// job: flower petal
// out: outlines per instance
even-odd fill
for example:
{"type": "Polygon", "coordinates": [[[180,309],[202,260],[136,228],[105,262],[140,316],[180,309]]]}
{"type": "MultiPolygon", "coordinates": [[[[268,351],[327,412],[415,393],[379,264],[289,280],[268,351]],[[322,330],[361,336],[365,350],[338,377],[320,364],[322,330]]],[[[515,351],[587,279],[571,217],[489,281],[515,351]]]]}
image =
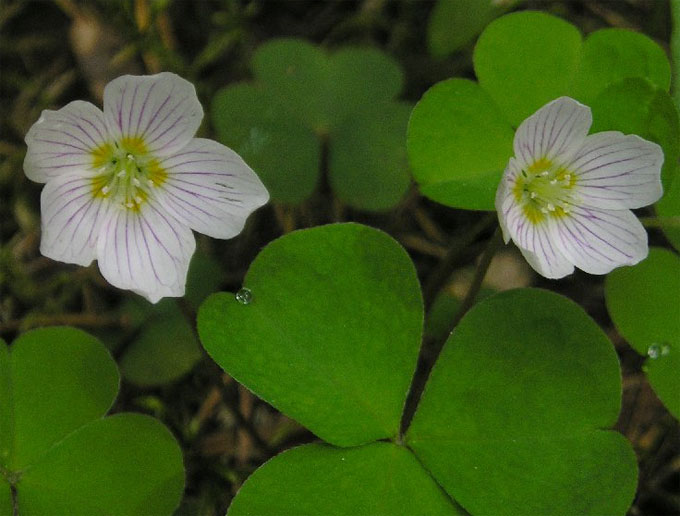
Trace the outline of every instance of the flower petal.
{"type": "Polygon", "coordinates": [[[577,177],[576,186],[579,197],[584,204],[600,208],[617,210],[642,207],[657,201],[663,193],[660,177],[664,156],[660,146],[634,135],[624,135],[616,130],[587,136],[583,145],[566,168],[577,177]]]}
{"type": "Polygon", "coordinates": [[[57,111],[43,110],[39,120],[33,124],[26,135],[27,152],[24,162],[24,170],[27,177],[35,182],[47,182],[50,178],[65,174],[93,175],[95,158],[93,151],[103,145],[109,139],[103,113],[96,107],[85,101],[74,101],[57,111]]]}
{"type": "Polygon", "coordinates": [[[495,205],[499,218],[499,222],[502,232],[504,241],[506,244],[510,241],[511,236],[506,223],[506,213],[511,209],[514,202],[511,192],[511,188],[515,181],[517,176],[520,172],[519,166],[514,158],[510,158],[509,162],[503,174],[496,193],[495,201],[495,205]]]}
{"type": "Polygon", "coordinates": [[[521,168],[527,168],[537,161],[544,159],[563,163],[576,153],[584,140],[592,123],[592,116],[590,108],[568,97],[561,97],[541,107],[538,111],[522,122],[516,132],[514,140],[514,152],[521,168]]]}
{"type": "Polygon", "coordinates": [[[107,281],[118,288],[129,289],[143,296],[153,303],[166,296],[177,297],[184,295],[186,277],[190,260],[195,248],[195,240],[190,229],[176,220],[151,199],[142,205],[138,211],[116,207],[112,210],[111,215],[103,226],[97,249],[100,270],[107,281]]]}
{"type": "Polygon", "coordinates": [[[158,191],[157,198],[176,218],[195,230],[215,238],[230,238],[241,232],[247,218],[253,211],[266,203],[269,198],[268,192],[252,169],[233,151],[227,147],[211,140],[203,139],[193,139],[189,144],[176,154],[160,161],[160,166],[167,174],[167,178],[158,191]]]}
{"type": "Polygon", "coordinates": [[[605,274],[621,265],[634,265],[646,257],[648,253],[647,234],[645,230],[632,212],[628,210],[602,210],[594,208],[576,207],[566,216],[551,220],[555,237],[555,246],[577,267],[591,274],[605,274]]]}
{"type": "Polygon", "coordinates": [[[104,199],[95,197],[90,179],[75,175],[63,175],[50,180],[44,188],[41,195],[41,212],[42,232],[40,250],[43,255],[58,261],[86,266],[95,259],[97,242],[101,226],[107,217],[110,210],[110,203],[104,199]]]}
{"type": "Polygon", "coordinates": [[[141,143],[146,151],[159,156],[168,156],[185,145],[193,138],[203,118],[203,111],[193,85],[184,79],[172,73],[165,72],[148,76],[138,76],[124,75],[110,82],[106,87],[104,93],[104,112],[110,131],[118,141],[129,139],[133,141],[135,146],[141,143]]]}
{"type": "Polygon", "coordinates": [[[546,221],[534,223],[528,220],[521,207],[516,203],[513,195],[506,186],[501,185],[497,193],[496,204],[498,210],[500,223],[506,244],[511,237],[529,263],[538,273],[547,278],[556,279],[561,278],[573,272],[574,266],[556,247],[552,241],[554,236],[549,225],[546,221]]]}

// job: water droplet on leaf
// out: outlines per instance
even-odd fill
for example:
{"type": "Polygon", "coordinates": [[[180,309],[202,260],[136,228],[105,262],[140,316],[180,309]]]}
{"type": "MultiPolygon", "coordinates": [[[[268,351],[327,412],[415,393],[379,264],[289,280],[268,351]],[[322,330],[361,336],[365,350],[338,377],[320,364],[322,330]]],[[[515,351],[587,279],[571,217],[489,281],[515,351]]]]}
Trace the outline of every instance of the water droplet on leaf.
{"type": "Polygon", "coordinates": [[[670,353],[671,349],[670,345],[666,343],[661,344],[655,343],[650,345],[647,351],[647,355],[652,359],[656,359],[662,356],[666,356],[670,353]]]}
{"type": "Polygon", "coordinates": [[[252,291],[246,288],[241,288],[235,295],[236,300],[241,304],[247,305],[248,304],[252,301],[252,291]]]}

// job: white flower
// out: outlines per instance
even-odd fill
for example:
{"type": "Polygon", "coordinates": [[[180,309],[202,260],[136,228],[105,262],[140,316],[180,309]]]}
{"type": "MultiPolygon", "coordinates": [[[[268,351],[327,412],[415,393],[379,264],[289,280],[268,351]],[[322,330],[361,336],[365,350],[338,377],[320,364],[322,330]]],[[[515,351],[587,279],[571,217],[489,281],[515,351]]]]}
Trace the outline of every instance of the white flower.
{"type": "Polygon", "coordinates": [[[512,239],[533,268],[546,278],[561,278],[573,272],[575,266],[591,274],[604,274],[621,265],[633,265],[646,257],[648,252],[646,231],[630,210],[653,203],[662,196],[660,174],[664,154],[658,145],[636,136],[610,131],[587,135],[593,118],[589,108],[568,97],[561,97],[541,108],[519,126],[514,139],[514,156],[508,163],[496,194],[496,206],[505,242],[512,239]]]}
{"type": "Polygon", "coordinates": [[[121,76],[105,87],[103,112],[88,102],[74,101],[57,111],[45,110],[26,135],[27,153],[24,163],[25,174],[33,181],[46,183],[41,195],[42,233],[40,249],[43,255],[63,262],[88,265],[96,258],[103,276],[115,287],[133,290],[155,303],[164,296],[183,296],[188,266],[196,245],[192,229],[216,238],[232,238],[241,231],[250,213],[267,202],[268,193],[256,175],[234,151],[214,141],[194,137],[203,117],[203,111],[192,84],[171,72],[150,76],[121,76]]]}

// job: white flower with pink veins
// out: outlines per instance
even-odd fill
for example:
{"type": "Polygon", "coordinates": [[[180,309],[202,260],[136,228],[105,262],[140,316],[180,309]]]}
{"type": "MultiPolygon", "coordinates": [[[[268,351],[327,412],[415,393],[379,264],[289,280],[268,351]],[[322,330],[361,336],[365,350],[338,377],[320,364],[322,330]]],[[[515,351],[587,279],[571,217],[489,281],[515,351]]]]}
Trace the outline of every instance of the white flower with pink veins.
{"type": "Polygon", "coordinates": [[[189,263],[196,246],[192,229],[215,238],[231,238],[240,233],[248,216],[269,200],[268,192],[254,172],[234,151],[214,141],[194,137],[203,117],[203,111],[192,84],[176,75],[168,72],[150,76],[122,76],[109,83],[104,90],[103,112],[89,102],[75,101],[56,111],[46,110],[26,134],[27,152],[23,168],[29,179],[46,184],[41,195],[41,253],[51,259],[87,266],[96,258],[103,276],[114,286],[134,291],[154,303],[166,296],[183,296],[189,263]]]}
{"type": "Polygon", "coordinates": [[[573,272],[575,266],[590,274],[605,274],[619,266],[636,264],[648,255],[647,233],[631,210],[653,203],[663,195],[660,175],[664,157],[660,147],[635,135],[625,135],[615,130],[588,135],[592,120],[591,109],[568,97],[561,97],[544,106],[524,121],[517,130],[514,140],[514,156],[507,165],[496,195],[496,207],[505,241],[513,240],[532,267],[546,278],[561,278],[573,272]]]}

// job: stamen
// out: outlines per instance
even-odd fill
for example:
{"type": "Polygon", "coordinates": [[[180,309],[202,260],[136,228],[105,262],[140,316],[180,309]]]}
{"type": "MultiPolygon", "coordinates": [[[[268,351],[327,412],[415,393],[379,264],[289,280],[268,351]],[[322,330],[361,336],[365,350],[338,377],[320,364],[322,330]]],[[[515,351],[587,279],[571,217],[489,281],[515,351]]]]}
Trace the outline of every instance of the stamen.
{"type": "Polygon", "coordinates": [[[550,212],[555,211],[555,206],[553,204],[549,203],[547,204],[547,208],[550,212]]]}
{"type": "Polygon", "coordinates": [[[153,180],[149,179],[147,181],[148,186],[152,186],[151,187],[155,186],[155,184],[153,180]]]}
{"type": "Polygon", "coordinates": [[[533,199],[535,199],[537,196],[536,192],[533,192],[533,190],[530,194],[530,198],[533,199]]]}
{"type": "Polygon", "coordinates": [[[101,193],[105,195],[109,193],[110,189],[111,188],[107,185],[105,185],[105,186],[101,188],[101,193]]]}
{"type": "Polygon", "coordinates": [[[135,199],[134,199],[137,204],[141,204],[143,200],[140,196],[136,196],[135,199]]]}
{"type": "Polygon", "coordinates": [[[546,170],[547,171],[543,171],[540,175],[544,177],[548,176],[549,174],[550,173],[546,170]]]}
{"type": "Polygon", "coordinates": [[[126,175],[126,171],[124,170],[120,170],[116,175],[117,177],[122,178],[126,175]]]}
{"type": "Polygon", "coordinates": [[[135,205],[131,202],[127,202],[126,204],[125,202],[125,206],[128,208],[133,208],[134,206],[135,205]]]}
{"type": "Polygon", "coordinates": [[[550,182],[551,185],[555,185],[557,183],[557,179],[552,179],[550,182]]]}
{"type": "Polygon", "coordinates": [[[132,154],[128,153],[126,156],[127,159],[132,161],[133,159],[134,161],[134,156],[132,154]]]}
{"type": "Polygon", "coordinates": [[[132,180],[133,184],[138,187],[141,186],[141,183],[137,178],[133,177],[132,180]]]}

